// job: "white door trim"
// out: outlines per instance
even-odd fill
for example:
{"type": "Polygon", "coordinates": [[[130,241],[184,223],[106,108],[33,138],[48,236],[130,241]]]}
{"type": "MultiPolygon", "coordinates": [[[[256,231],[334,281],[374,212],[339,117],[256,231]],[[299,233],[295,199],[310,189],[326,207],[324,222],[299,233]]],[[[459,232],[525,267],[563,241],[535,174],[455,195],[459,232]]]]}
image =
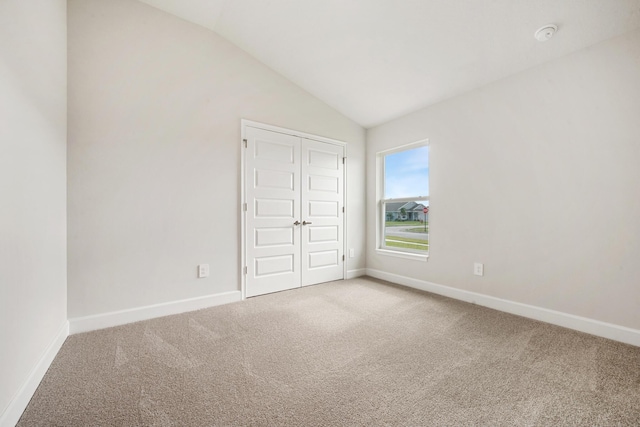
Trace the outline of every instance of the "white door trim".
{"type": "Polygon", "coordinates": [[[246,191],[245,172],[246,166],[245,149],[246,129],[250,127],[300,137],[330,144],[342,146],[344,150],[344,168],[343,193],[344,201],[343,205],[345,209],[343,217],[343,253],[345,257],[343,264],[343,278],[347,278],[348,245],[347,238],[348,234],[347,223],[347,219],[349,211],[348,206],[347,181],[347,170],[348,164],[347,143],[343,141],[276,126],[253,121],[245,119],[241,119],[241,136],[240,145],[241,157],[240,180],[241,187],[240,202],[241,222],[240,239],[241,245],[240,264],[239,268],[241,293],[243,301],[246,297],[246,283],[245,266],[247,266],[246,241],[246,214],[245,207],[247,202],[246,197],[246,191]]]}

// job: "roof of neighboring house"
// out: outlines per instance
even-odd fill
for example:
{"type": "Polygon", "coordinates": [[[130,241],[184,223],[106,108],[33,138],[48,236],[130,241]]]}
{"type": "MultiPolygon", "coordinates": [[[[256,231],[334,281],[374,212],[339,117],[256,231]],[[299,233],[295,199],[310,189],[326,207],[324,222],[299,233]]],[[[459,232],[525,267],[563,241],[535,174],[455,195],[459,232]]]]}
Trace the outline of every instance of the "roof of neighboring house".
{"type": "Polygon", "coordinates": [[[399,212],[403,207],[407,211],[417,211],[421,212],[425,206],[423,204],[414,202],[388,202],[385,206],[385,212],[399,212]]]}
{"type": "Polygon", "coordinates": [[[395,212],[399,211],[402,206],[406,204],[406,202],[387,202],[385,206],[385,212],[395,212]]]}

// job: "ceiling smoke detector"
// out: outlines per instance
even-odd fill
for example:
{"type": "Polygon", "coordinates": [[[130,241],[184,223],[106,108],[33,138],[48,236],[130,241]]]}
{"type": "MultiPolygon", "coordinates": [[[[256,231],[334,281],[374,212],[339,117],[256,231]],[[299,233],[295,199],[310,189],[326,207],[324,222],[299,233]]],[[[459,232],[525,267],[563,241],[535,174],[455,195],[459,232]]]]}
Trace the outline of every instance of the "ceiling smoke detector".
{"type": "Polygon", "coordinates": [[[557,30],[557,26],[552,24],[549,24],[542,27],[535,32],[534,37],[539,41],[543,42],[548,40],[553,37],[553,36],[557,30]]]}

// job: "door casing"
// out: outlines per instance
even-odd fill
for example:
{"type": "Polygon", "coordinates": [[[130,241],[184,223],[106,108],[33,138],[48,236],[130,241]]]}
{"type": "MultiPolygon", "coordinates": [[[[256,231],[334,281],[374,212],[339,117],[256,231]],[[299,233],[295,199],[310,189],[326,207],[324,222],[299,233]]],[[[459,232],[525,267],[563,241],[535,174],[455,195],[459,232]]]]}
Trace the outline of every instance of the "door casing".
{"type": "Polygon", "coordinates": [[[347,179],[348,162],[347,145],[345,142],[316,135],[253,121],[241,119],[241,138],[240,145],[241,159],[240,182],[241,186],[240,203],[241,221],[240,252],[240,263],[239,272],[241,280],[241,287],[242,299],[246,298],[246,271],[247,262],[246,239],[247,235],[246,224],[247,205],[245,176],[246,168],[245,149],[246,129],[249,127],[280,133],[343,147],[344,159],[343,196],[344,200],[343,204],[344,208],[343,223],[343,253],[345,257],[343,264],[343,277],[347,278],[347,250],[348,244],[347,240],[348,232],[347,226],[348,208],[347,179]]]}

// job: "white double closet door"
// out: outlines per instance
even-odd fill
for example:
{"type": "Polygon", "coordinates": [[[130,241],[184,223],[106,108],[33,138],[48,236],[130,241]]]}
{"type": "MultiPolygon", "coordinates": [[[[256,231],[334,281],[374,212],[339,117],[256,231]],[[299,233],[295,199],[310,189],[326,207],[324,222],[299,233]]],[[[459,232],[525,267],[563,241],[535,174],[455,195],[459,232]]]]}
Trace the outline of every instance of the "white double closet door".
{"type": "Polygon", "coordinates": [[[246,199],[245,234],[245,253],[246,265],[245,296],[250,297],[344,278],[344,188],[344,146],[327,143],[282,133],[246,126],[245,131],[245,195],[246,199]]]}

